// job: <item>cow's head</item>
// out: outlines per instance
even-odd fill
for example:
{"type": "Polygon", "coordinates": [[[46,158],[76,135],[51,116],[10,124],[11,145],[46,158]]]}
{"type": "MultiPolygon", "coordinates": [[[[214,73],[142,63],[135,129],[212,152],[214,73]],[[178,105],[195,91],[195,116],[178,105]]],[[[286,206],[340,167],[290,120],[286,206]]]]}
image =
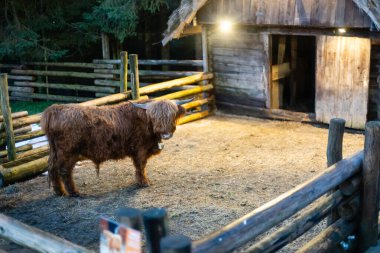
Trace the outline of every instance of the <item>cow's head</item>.
{"type": "Polygon", "coordinates": [[[179,101],[175,100],[164,100],[152,101],[147,103],[141,104],[134,103],[134,106],[141,108],[146,110],[146,113],[148,118],[152,124],[154,133],[163,139],[170,139],[173,135],[173,134],[176,129],[176,122],[179,118],[185,114],[185,108],[180,105],[192,101],[192,99],[188,100],[183,100],[179,101]]]}

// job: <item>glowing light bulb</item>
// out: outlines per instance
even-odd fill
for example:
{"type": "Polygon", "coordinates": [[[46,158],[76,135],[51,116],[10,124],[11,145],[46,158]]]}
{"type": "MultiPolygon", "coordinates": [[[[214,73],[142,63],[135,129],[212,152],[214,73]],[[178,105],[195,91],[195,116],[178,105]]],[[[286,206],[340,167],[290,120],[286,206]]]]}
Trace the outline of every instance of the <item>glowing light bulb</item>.
{"type": "Polygon", "coordinates": [[[220,23],[220,30],[223,32],[230,32],[232,28],[232,22],[228,20],[222,20],[220,23]]]}
{"type": "Polygon", "coordinates": [[[342,34],[345,33],[346,33],[346,29],[344,28],[340,28],[339,27],[338,32],[342,34]]]}

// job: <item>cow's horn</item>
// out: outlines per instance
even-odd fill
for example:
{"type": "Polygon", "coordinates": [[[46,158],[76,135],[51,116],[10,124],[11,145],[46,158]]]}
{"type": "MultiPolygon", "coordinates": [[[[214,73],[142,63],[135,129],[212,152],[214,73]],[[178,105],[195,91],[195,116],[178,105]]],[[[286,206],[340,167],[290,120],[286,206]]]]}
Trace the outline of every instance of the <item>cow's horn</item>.
{"type": "Polygon", "coordinates": [[[172,100],[178,105],[180,105],[188,103],[193,101],[194,99],[194,97],[189,99],[183,100],[172,100]]]}
{"type": "Polygon", "coordinates": [[[132,105],[139,108],[144,109],[146,110],[147,108],[147,104],[144,104],[132,103],[132,105]]]}

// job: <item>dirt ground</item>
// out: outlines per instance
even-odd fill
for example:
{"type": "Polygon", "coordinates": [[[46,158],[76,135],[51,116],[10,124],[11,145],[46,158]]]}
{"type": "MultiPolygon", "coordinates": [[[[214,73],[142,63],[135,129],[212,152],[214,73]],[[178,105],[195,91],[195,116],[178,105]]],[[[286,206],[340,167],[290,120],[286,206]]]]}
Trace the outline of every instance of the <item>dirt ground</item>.
{"type": "MultiPolygon", "coordinates": [[[[218,115],[184,125],[178,127],[172,139],[166,142],[162,153],[148,161],[148,176],[154,184],[147,188],[137,188],[134,183],[134,170],[130,159],[107,162],[101,167],[99,179],[91,162],[83,162],[75,171],[75,180],[80,192],[85,194],[85,198],[54,197],[52,189],[48,188],[46,176],[41,176],[29,181],[12,185],[0,190],[0,211],[23,222],[59,236],[80,245],[93,249],[98,249],[99,238],[98,223],[99,217],[104,215],[113,217],[118,208],[128,206],[145,210],[152,207],[164,207],[168,210],[170,230],[172,234],[183,234],[198,239],[222,227],[315,175],[326,167],[327,130],[325,126],[218,115]]],[[[362,133],[351,132],[344,135],[344,157],[363,149],[364,138],[362,133]]],[[[28,250],[21,250],[18,246],[0,240],[0,248],[10,252],[31,252],[28,250]]],[[[300,242],[284,248],[281,252],[293,252],[300,242]]],[[[308,235],[300,241],[309,239],[313,235],[308,235]]]]}

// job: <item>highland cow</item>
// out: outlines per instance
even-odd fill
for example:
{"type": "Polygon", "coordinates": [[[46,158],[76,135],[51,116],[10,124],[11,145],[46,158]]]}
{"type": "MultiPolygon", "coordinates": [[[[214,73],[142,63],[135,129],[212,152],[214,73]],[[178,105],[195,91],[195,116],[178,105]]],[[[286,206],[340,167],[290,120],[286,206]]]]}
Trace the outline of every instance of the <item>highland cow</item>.
{"type": "MultiPolygon", "coordinates": [[[[186,112],[181,105],[170,100],[162,100],[160,101],[147,101],[141,104],[126,102],[119,105],[98,107],[69,104],[65,105],[52,105],[43,112],[41,120],[41,126],[47,137],[50,148],[48,165],[49,179],[57,195],[79,196],[73,180],[73,169],[77,161],[87,159],[91,160],[96,166],[97,171],[99,175],[99,167],[102,162],[113,159],[115,160],[130,156],[133,161],[137,183],[141,186],[148,186],[149,182],[146,172],[146,166],[148,158],[155,154],[159,154],[163,146],[162,139],[170,139],[176,129],[176,120],[186,112]]],[[[184,103],[189,101],[180,101],[184,103]]]]}

